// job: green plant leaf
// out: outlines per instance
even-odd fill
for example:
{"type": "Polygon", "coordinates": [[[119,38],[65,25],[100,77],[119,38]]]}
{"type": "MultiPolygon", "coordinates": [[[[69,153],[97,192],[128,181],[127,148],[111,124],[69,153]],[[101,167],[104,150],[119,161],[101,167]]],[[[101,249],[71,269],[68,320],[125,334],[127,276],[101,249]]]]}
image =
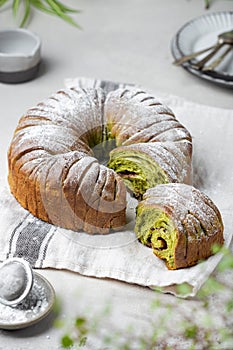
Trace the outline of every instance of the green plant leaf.
{"type": "Polygon", "coordinates": [[[198,328],[197,325],[193,324],[193,325],[186,326],[188,327],[184,330],[184,333],[185,337],[189,339],[193,339],[196,338],[198,332],[198,328]]]}
{"type": "Polygon", "coordinates": [[[199,296],[197,297],[204,298],[204,299],[208,296],[217,292],[221,291],[224,287],[222,283],[221,283],[213,277],[209,277],[208,279],[202,287],[197,294],[199,296]]]}
{"type": "Polygon", "coordinates": [[[74,345],[74,341],[73,340],[70,336],[66,334],[66,335],[63,336],[61,340],[61,344],[63,348],[69,348],[74,345]]]}
{"type": "Polygon", "coordinates": [[[233,300],[229,300],[226,304],[226,308],[227,312],[231,312],[233,309],[233,300]]]}
{"type": "Polygon", "coordinates": [[[219,272],[222,272],[229,269],[233,269],[233,256],[230,252],[229,254],[224,255],[218,266],[218,268],[217,268],[219,272]]]}
{"type": "Polygon", "coordinates": [[[76,318],[75,322],[75,326],[78,328],[85,326],[86,322],[86,319],[82,317],[77,317],[79,318],[76,318]]]}
{"type": "Polygon", "coordinates": [[[49,8],[43,4],[41,0],[31,0],[32,5],[38,9],[46,13],[52,15],[50,14],[54,15],[54,12],[49,8]]]}
{"type": "Polygon", "coordinates": [[[192,291],[192,287],[187,283],[183,283],[181,284],[180,284],[176,286],[176,290],[179,295],[187,295],[192,291]]]}
{"type": "Polygon", "coordinates": [[[85,346],[87,341],[87,337],[85,336],[84,336],[80,338],[79,345],[81,347],[85,346]]]}
{"type": "Polygon", "coordinates": [[[211,248],[213,254],[215,254],[221,252],[223,248],[222,247],[221,245],[217,244],[213,244],[211,248]]]}
{"type": "MultiPolygon", "coordinates": [[[[67,6],[60,1],[58,0],[13,0],[12,3],[12,11],[15,18],[17,14],[18,14],[20,5],[24,5],[24,12],[23,17],[20,24],[20,27],[23,27],[28,19],[31,11],[31,6],[35,7],[35,8],[48,14],[57,16],[68,23],[80,29],[82,28],[76,23],[76,21],[67,13],[79,13],[80,11],[76,9],[67,6]]],[[[10,1],[8,0],[0,0],[0,7],[4,5],[6,3],[10,1]]]]}
{"type": "Polygon", "coordinates": [[[46,0],[46,1],[51,8],[55,13],[56,14],[61,18],[72,25],[76,27],[81,28],[70,16],[63,12],[63,11],[59,4],[57,3],[53,0],[46,0]]]}
{"type": "Polygon", "coordinates": [[[53,325],[54,327],[59,329],[60,328],[64,327],[65,322],[63,321],[65,320],[59,319],[55,319],[53,323],[53,325]]]}
{"type": "Polygon", "coordinates": [[[67,12],[68,13],[80,13],[81,11],[76,9],[72,9],[72,8],[66,6],[62,3],[60,1],[54,0],[55,3],[59,6],[61,10],[65,13],[67,12]]]}
{"type": "Polygon", "coordinates": [[[4,5],[8,0],[0,0],[0,7],[4,5]]]}
{"type": "Polygon", "coordinates": [[[12,6],[14,16],[16,17],[16,16],[18,12],[19,7],[21,0],[14,0],[12,6]]]}
{"type": "Polygon", "coordinates": [[[28,19],[30,14],[31,8],[30,4],[30,0],[25,0],[25,9],[23,18],[20,24],[20,27],[23,27],[28,19]]]}

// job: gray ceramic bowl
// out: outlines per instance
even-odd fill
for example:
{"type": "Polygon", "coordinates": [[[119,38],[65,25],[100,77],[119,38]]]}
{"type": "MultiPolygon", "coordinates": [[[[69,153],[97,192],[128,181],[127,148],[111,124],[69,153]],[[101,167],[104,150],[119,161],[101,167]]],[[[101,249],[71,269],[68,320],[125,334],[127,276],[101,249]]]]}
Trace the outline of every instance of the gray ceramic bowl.
{"type": "Polygon", "coordinates": [[[37,75],[41,58],[40,54],[41,46],[41,42],[38,36],[28,30],[24,29],[11,29],[0,31],[0,81],[7,83],[18,83],[30,80],[34,78],[37,75]]]}

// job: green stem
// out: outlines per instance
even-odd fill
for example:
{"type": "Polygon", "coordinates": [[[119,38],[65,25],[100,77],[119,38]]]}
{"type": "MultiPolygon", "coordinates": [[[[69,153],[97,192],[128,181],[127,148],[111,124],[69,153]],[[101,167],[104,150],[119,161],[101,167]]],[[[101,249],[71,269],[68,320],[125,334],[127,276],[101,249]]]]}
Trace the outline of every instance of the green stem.
{"type": "Polygon", "coordinates": [[[205,7],[207,10],[210,6],[210,1],[209,0],[205,0],[205,7]]]}
{"type": "Polygon", "coordinates": [[[0,0],[0,7],[1,7],[9,0],[0,0]]]}

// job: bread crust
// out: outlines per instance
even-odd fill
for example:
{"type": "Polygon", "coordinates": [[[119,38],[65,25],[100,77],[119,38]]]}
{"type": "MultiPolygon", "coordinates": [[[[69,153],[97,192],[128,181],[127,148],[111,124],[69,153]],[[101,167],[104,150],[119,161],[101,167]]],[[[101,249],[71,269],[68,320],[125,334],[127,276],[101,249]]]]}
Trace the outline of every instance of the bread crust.
{"type": "Polygon", "coordinates": [[[177,169],[177,178],[170,177],[171,181],[190,181],[190,175],[192,146],[190,133],[177,120],[171,110],[143,91],[136,89],[119,89],[108,94],[107,99],[102,89],[88,89],[72,88],[59,91],[30,109],[26,113],[20,120],[15,132],[8,152],[9,172],[8,179],[11,191],[20,204],[38,218],[58,226],[74,230],[82,230],[92,234],[97,233],[106,234],[112,229],[119,229],[126,224],[126,187],[121,178],[111,169],[99,164],[95,158],[92,147],[110,138],[115,138],[117,144],[125,148],[129,147],[138,148],[139,142],[142,146],[141,152],[151,153],[154,148],[154,160],[160,153],[159,144],[164,145],[170,142],[170,147],[162,152],[160,166],[167,168],[179,161],[179,152],[186,158],[177,169]],[[173,160],[168,167],[167,163],[167,156],[173,160]],[[182,175],[185,168],[186,176],[182,175]]]}
{"type": "MultiPolygon", "coordinates": [[[[136,228],[136,232],[141,241],[152,248],[155,255],[164,260],[169,269],[177,269],[192,266],[209,257],[213,254],[214,245],[222,246],[224,242],[224,238],[223,234],[224,228],[220,212],[215,204],[206,194],[192,186],[184,184],[172,183],[168,184],[162,184],[148,190],[144,195],[143,200],[139,203],[137,211],[138,213],[136,228]],[[140,228],[141,213],[149,208],[153,214],[154,211],[166,214],[166,219],[162,228],[158,228],[153,231],[150,237],[144,240],[141,235],[140,228]],[[167,240],[166,249],[159,249],[157,242],[161,239],[167,240]],[[168,240],[173,240],[175,243],[169,251],[168,240]],[[168,230],[169,226],[169,220],[172,224],[172,229],[168,230]],[[171,260],[168,259],[172,256],[171,260]],[[165,232],[167,226],[167,231],[165,232]]],[[[153,222],[152,228],[156,226],[156,217],[153,222]]]]}

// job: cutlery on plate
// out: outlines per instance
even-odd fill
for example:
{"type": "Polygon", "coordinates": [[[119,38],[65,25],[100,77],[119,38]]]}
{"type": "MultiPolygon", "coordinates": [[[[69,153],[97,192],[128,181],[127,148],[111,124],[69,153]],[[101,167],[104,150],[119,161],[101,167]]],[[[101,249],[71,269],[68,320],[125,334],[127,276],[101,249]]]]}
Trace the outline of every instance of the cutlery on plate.
{"type": "Polygon", "coordinates": [[[191,54],[180,57],[182,58],[176,59],[173,63],[176,65],[180,65],[206,52],[211,51],[204,58],[197,62],[192,64],[192,67],[196,69],[203,70],[213,70],[216,66],[220,64],[221,62],[225,57],[231,50],[233,47],[233,30],[225,32],[219,34],[218,37],[217,42],[215,45],[191,54]],[[208,66],[205,67],[205,64],[216,55],[216,54],[224,45],[228,45],[227,49],[224,52],[224,53],[208,66]]]}
{"type": "Polygon", "coordinates": [[[202,69],[202,71],[209,71],[213,70],[218,66],[231,50],[233,50],[233,45],[229,45],[223,53],[216,59],[210,64],[209,65],[205,65],[202,69]]]}

